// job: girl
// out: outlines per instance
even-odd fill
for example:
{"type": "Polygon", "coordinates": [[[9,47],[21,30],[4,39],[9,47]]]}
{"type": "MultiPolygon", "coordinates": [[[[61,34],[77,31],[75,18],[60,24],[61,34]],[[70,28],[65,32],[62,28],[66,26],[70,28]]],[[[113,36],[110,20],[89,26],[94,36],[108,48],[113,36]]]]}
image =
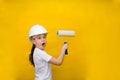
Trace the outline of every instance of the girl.
{"type": "Polygon", "coordinates": [[[30,40],[33,44],[33,48],[32,46],[31,52],[29,58],[30,61],[35,68],[35,80],[52,80],[52,73],[50,63],[57,65],[61,65],[63,61],[64,57],[64,53],[65,51],[68,47],[68,45],[66,44],[64,44],[61,50],[61,52],[58,58],[55,58],[45,52],[45,49],[44,51],[46,44],[46,37],[48,32],[47,31],[43,26],[39,25],[36,25],[32,26],[31,30],[30,28],[29,37],[30,40]]]}

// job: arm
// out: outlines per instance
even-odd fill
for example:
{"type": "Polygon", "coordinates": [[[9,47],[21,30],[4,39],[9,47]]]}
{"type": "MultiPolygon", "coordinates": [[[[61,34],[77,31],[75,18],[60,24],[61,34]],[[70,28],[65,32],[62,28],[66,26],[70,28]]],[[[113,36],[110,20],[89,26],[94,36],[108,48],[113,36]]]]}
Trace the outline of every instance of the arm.
{"type": "Polygon", "coordinates": [[[57,59],[53,57],[51,58],[49,62],[53,64],[58,65],[58,66],[61,65],[64,59],[65,51],[68,47],[68,45],[66,44],[64,44],[61,50],[61,52],[58,58],[57,59]]]}

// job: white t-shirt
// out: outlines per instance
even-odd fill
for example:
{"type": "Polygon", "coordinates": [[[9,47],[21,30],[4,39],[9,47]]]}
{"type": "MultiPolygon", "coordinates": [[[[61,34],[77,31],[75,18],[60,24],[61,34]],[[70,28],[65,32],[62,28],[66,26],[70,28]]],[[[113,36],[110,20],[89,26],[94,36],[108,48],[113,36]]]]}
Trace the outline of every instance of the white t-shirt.
{"type": "Polygon", "coordinates": [[[33,58],[35,66],[35,77],[36,75],[35,80],[52,80],[52,74],[51,67],[49,61],[49,60],[53,57],[49,55],[43,50],[38,49],[40,48],[35,48],[33,55],[33,58]]]}

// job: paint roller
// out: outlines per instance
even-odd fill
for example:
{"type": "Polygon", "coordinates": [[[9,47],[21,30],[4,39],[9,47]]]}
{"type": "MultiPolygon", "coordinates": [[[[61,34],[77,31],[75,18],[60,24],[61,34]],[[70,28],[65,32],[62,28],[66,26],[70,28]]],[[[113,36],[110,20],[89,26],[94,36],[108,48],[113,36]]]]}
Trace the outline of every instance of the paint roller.
{"type": "MultiPolygon", "coordinates": [[[[57,33],[58,36],[63,37],[61,36],[66,37],[71,37],[75,36],[75,31],[71,30],[58,30],[57,33]]],[[[68,50],[66,48],[65,53],[67,56],[68,54],[68,50]]],[[[64,42],[64,44],[67,44],[67,42],[64,42]]]]}

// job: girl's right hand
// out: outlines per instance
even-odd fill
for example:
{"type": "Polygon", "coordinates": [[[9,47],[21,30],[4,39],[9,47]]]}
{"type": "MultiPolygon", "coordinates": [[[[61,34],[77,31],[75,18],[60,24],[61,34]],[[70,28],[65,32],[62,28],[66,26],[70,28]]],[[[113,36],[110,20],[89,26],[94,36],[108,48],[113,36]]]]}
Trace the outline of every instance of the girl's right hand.
{"type": "Polygon", "coordinates": [[[64,44],[62,48],[66,50],[67,48],[68,50],[68,44],[66,44],[68,43],[64,44]]]}

